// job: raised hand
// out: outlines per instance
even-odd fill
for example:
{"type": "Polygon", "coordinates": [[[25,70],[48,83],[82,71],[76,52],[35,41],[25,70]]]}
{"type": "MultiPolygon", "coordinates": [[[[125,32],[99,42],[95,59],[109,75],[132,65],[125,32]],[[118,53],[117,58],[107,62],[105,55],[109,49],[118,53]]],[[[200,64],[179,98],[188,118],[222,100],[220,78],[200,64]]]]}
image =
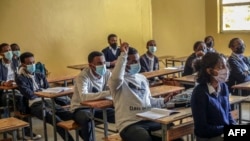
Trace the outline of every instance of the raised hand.
{"type": "Polygon", "coordinates": [[[123,42],[123,44],[122,42],[120,48],[121,52],[125,52],[127,55],[129,48],[129,44],[127,42],[123,42]]]}

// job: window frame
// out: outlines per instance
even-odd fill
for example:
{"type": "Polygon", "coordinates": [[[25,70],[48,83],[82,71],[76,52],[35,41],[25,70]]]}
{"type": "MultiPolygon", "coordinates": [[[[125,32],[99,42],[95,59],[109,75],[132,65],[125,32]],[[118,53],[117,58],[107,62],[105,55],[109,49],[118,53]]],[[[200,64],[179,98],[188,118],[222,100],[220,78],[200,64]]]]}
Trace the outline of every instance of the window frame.
{"type": "Polygon", "coordinates": [[[223,0],[219,0],[219,6],[220,4],[219,8],[220,12],[218,13],[220,13],[219,24],[219,29],[220,27],[219,32],[222,33],[248,33],[250,32],[250,28],[249,30],[223,30],[223,7],[226,6],[239,6],[250,5],[250,2],[237,2],[233,3],[225,4],[222,3],[223,0]]]}

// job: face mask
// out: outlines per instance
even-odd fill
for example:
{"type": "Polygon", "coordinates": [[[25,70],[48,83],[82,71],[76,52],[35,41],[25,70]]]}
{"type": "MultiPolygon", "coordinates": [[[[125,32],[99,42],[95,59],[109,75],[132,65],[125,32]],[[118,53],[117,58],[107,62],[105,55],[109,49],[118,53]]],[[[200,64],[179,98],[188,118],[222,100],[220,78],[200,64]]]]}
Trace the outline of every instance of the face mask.
{"type": "Polygon", "coordinates": [[[149,51],[149,52],[154,53],[156,52],[157,48],[156,46],[150,46],[148,47],[149,51]]]}
{"type": "Polygon", "coordinates": [[[218,71],[218,75],[217,76],[213,76],[219,83],[223,83],[226,82],[229,76],[229,71],[227,69],[223,69],[218,71]]]}
{"type": "Polygon", "coordinates": [[[238,47],[237,48],[235,52],[236,54],[240,54],[244,53],[245,48],[244,45],[242,45],[238,47]]]}
{"type": "Polygon", "coordinates": [[[109,45],[114,49],[116,49],[117,45],[117,43],[113,43],[109,45]]]}
{"type": "Polygon", "coordinates": [[[133,75],[139,72],[141,68],[140,64],[138,63],[134,64],[132,64],[130,65],[129,74],[133,75]]]}
{"type": "Polygon", "coordinates": [[[106,72],[106,65],[100,65],[96,66],[96,71],[95,71],[98,75],[103,76],[106,72]]]}
{"type": "Polygon", "coordinates": [[[18,58],[20,55],[20,51],[16,50],[18,51],[12,51],[14,55],[16,55],[18,58]]]}
{"type": "Polygon", "coordinates": [[[208,47],[207,50],[207,52],[214,52],[214,51],[212,47],[208,47]]]}
{"type": "Polygon", "coordinates": [[[30,65],[27,65],[27,71],[32,74],[33,73],[34,73],[36,69],[36,65],[34,64],[30,65]]]}
{"type": "Polygon", "coordinates": [[[213,42],[210,42],[206,43],[207,47],[212,47],[213,46],[213,42]]]}
{"type": "Polygon", "coordinates": [[[4,53],[5,58],[9,60],[9,61],[12,60],[13,56],[12,51],[9,51],[4,53]]]}

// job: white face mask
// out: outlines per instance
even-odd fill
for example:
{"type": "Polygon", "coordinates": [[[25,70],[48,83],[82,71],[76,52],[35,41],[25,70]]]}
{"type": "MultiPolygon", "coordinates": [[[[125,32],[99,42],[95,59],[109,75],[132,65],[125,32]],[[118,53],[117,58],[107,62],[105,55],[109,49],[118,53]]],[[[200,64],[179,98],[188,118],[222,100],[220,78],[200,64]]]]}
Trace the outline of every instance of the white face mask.
{"type": "Polygon", "coordinates": [[[223,83],[227,81],[229,76],[229,70],[227,69],[223,69],[218,71],[218,75],[217,76],[213,76],[219,83],[223,83]]]}
{"type": "Polygon", "coordinates": [[[156,52],[157,48],[156,46],[150,46],[148,47],[149,51],[149,52],[154,53],[156,52]]]}

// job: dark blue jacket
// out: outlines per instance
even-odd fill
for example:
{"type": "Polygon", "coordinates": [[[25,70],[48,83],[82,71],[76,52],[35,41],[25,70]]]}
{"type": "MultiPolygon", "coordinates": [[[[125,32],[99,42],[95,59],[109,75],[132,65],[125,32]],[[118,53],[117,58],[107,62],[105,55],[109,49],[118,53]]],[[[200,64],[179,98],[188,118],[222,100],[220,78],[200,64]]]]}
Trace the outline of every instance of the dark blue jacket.
{"type": "MultiPolygon", "coordinates": [[[[117,60],[117,59],[120,54],[120,48],[117,48],[117,50],[116,55],[113,54],[109,47],[107,47],[102,50],[102,51],[104,55],[106,62],[111,62],[117,60]]],[[[110,66],[112,67],[106,67],[108,68],[112,68],[115,66],[110,66]]]]}
{"type": "Polygon", "coordinates": [[[196,58],[196,54],[194,53],[192,53],[187,59],[185,63],[183,75],[182,73],[182,76],[190,75],[194,73],[194,70],[192,66],[193,62],[196,58]]]}
{"type": "MultiPolygon", "coordinates": [[[[150,70],[150,63],[149,65],[150,60],[148,58],[146,54],[143,54],[140,58],[140,62],[141,68],[140,72],[149,72],[150,70]]],[[[158,59],[154,54],[154,59],[153,70],[159,70],[159,63],[158,59]]]]}
{"type": "MultiPolygon", "coordinates": [[[[8,68],[5,67],[2,62],[3,60],[1,57],[0,62],[0,86],[2,83],[3,82],[7,80],[8,68]]],[[[18,68],[18,63],[17,63],[14,61],[12,61],[11,66],[15,74],[16,75],[18,68]]]]}
{"type": "Polygon", "coordinates": [[[231,125],[236,123],[232,117],[230,112],[229,93],[227,86],[224,82],[220,84],[221,90],[218,96],[218,97],[213,94],[209,94],[209,91],[206,83],[204,83],[196,86],[193,91],[191,99],[191,105],[192,113],[194,121],[194,131],[196,136],[203,138],[209,138],[218,136],[222,134],[223,134],[224,125],[231,125]]]}
{"type": "Polygon", "coordinates": [[[233,90],[231,88],[233,85],[245,82],[250,81],[250,63],[246,56],[242,59],[245,64],[247,65],[248,69],[247,71],[245,70],[241,60],[240,60],[233,54],[228,58],[228,62],[230,69],[230,73],[228,81],[228,83],[227,83],[230,90],[230,92],[234,93],[233,92],[233,90]]]}
{"type": "MultiPolygon", "coordinates": [[[[17,75],[16,79],[16,83],[22,95],[24,95],[27,99],[31,100],[37,97],[34,93],[33,83],[32,79],[21,74],[19,75],[17,75]]],[[[49,87],[48,81],[47,80],[45,76],[41,73],[36,73],[34,74],[35,78],[36,83],[37,82],[39,88],[40,89],[36,91],[41,91],[43,87],[44,90],[45,89],[49,87]]]]}

